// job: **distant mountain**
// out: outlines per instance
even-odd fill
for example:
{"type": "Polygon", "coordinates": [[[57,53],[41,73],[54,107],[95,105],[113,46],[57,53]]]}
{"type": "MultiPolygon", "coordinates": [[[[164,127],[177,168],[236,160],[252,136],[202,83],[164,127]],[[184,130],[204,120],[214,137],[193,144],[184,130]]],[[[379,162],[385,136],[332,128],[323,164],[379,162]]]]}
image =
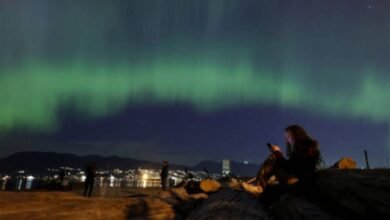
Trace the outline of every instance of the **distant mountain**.
{"type": "MultiPolygon", "coordinates": [[[[145,168],[152,168],[157,169],[161,167],[161,164],[155,162],[112,156],[105,157],[97,155],[78,156],[73,154],[49,152],[19,152],[2,159],[0,159],[0,171],[5,172],[12,172],[18,170],[26,170],[32,172],[38,172],[46,170],[48,168],[70,167],[77,168],[84,168],[90,164],[95,164],[98,168],[109,169],[113,169],[117,168],[121,169],[138,168],[140,167],[145,168]]],[[[171,168],[176,168],[179,166],[172,165],[171,168]]]]}
{"type": "MultiPolygon", "coordinates": [[[[161,169],[161,163],[154,162],[143,160],[139,160],[114,156],[105,157],[97,155],[78,156],[73,154],[66,153],[44,152],[19,152],[2,159],[0,159],[0,172],[13,172],[19,170],[24,170],[35,173],[44,171],[48,168],[70,167],[77,168],[84,168],[89,164],[95,164],[98,168],[107,169],[113,169],[117,168],[122,169],[136,169],[140,167],[150,169],[161,169]]],[[[233,174],[243,176],[254,176],[258,169],[258,165],[251,164],[247,164],[231,161],[231,169],[233,174]]],[[[222,166],[221,162],[209,161],[203,161],[193,167],[188,167],[189,170],[201,170],[205,169],[212,173],[221,173],[222,166]]],[[[169,164],[171,169],[184,169],[184,165],[169,164]]]]}

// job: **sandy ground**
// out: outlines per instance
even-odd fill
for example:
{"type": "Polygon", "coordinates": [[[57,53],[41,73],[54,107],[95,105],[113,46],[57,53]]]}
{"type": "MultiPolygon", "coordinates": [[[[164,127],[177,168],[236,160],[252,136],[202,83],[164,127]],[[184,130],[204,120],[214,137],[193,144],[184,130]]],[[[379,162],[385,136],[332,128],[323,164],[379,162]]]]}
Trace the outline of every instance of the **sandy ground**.
{"type": "MultiPolygon", "coordinates": [[[[95,187],[92,194],[92,197],[103,197],[107,198],[116,197],[114,198],[123,197],[139,197],[146,196],[151,197],[158,196],[161,191],[161,187],[151,188],[131,188],[111,187],[95,187]]],[[[75,187],[72,191],[72,192],[81,196],[83,195],[84,190],[82,186],[78,186],[80,187],[75,187]]]]}
{"type": "Polygon", "coordinates": [[[103,191],[97,189],[91,198],[86,198],[82,196],[82,190],[77,190],[69,192],[47,191],[9,192],[4,191],[0,192],[0,219],[9,219],[13,220],[24,219],[91,219],[132,219],[137,216],[141,219],[174,219],[174,213],[170,205],[159,199],[158,196],[160,189],[155,188],[147,189],[132,189],[108,188],[103,191]]]}

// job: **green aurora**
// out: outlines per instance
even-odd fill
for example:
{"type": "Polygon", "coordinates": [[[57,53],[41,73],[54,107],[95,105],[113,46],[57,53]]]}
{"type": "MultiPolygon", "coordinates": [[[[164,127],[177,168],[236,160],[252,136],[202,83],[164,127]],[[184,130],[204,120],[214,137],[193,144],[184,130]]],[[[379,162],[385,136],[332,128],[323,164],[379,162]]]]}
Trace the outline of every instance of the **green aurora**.
{"type": "Polygon", "coordinates": [[[128,105],[185,103],[202,112],[216,111],[242,105],[273,105],[305,112],[323,117],[345,117],[355,119],[363,118],[377,122],[390,122],[388,65],[385,59],[389,51],[390,35],[387,23],[390,19],[386,12],[386,4],[371,8],[356,6],[353,13],[348,3],[326,2],[316,1],[301,7],[303,3],[281,3],[277,1],[200,1],[150,1],[142,3],[137,1],[115,1],[109,4],[104,1],[80,1],[76,4],[70,1],[56,2],[43,0],[32,3],[27,1],[2,1],[0,5],[0,93],[0,130],[7,131],[21,127],[37,131],[53,132],[59,126],[57,114],[61,107],[69,107],[89,117],[102,117],[116,113],[128,105]]]}
{"type": "Polygon", "coordinates": [[[194,63],[186,60],[181,62],[169,61],[159,61],[151,64],[129,66],[125,63],[107,65],[96,63],[82,63],[58,66],[37,62],[10,70],[0,76],[0,94],[2,94],[0,112],[1,130],[7,130],[19,127],[49,131],[57,127],[57,113],[60,106],[68,106],[90,117],[100,117],[118,112],[130,103],[138,104],[148,104],[183,103],[192,105],[196,109],[203,112],[220,110],[224,108],[241,105],[276,105],[291,109],[295,109],[314,114],[321,114],[336,117],[367,118],[376,121],[389,121],[390,117],[388,97],[390,90],[388,83],[382,81],[369,72],[365,74],[366,78],[361,81],[361,88],[352,95],[347,95],[331,89],[325,93],[309,86],[307,81],[293,78],[280,80],[279,74],[271,72],[255,70],[253,66],[245,61],[233,67],[226,67],[225,65],[206,61],[194,63]]]}

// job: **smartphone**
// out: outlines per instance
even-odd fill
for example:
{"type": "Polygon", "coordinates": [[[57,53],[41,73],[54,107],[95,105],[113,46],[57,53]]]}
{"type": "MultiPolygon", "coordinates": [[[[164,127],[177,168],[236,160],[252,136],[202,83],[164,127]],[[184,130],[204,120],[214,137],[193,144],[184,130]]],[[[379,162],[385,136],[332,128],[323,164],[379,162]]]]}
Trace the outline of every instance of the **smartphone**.
{"type": "Polygon", "coordinates": [[[272,151],[272,146],[273,146],[271,143],[267,143],[267,145],[270,151],[271,149],[272,151]]]}

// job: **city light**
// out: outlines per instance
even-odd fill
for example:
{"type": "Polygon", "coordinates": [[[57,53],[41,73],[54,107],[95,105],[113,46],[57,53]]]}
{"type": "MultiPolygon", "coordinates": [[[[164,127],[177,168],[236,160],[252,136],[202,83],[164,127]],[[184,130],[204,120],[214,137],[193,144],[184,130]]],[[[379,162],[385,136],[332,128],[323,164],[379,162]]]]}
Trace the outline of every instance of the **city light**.
{"type": "Polygon", "coordinates": [[[110,187],[114,187],[114,184],[115,178],[112,174],[109,178],[109,185],[110,187]]]}
{"type": "MultiPolygon", "coordinates": [[[[0,190],[12,189],[21,190],[25,189],[30,190],[40,187],[44,187],[51,183],[62,184],[72,184],[86,182],[86,173],[79,168],[66,167],[66,170],[63,182],[59,182],[60,175],[58,173],[60,169],[52,168],[45,168],[42,172],[30,173],[26,174],[25,170],[23,175],[19,170],[15,172],[15,176],[4,174],[0,176],[0,190]],[[8,180],[15,178],[16,182],[8,180]]],[[[96,180],[98,185],[102,187],[140,187],[144,188],[155,187],[160,187],[160,169],[143,169],[139,168],[137,169],[129,169],[125,170],[117,169],[102,169],[96,170],[96,180]]],[[[169,170],[169,176],[170,184],[173,185],[183,180],[187,174],[182,170],[169,170]]],[[[204,171],[192,171],[194,181],[203,179],[206,175],[204,171]]],[[[210,174],[211,177],[218,179],[222,174],[210,174]]]]}

